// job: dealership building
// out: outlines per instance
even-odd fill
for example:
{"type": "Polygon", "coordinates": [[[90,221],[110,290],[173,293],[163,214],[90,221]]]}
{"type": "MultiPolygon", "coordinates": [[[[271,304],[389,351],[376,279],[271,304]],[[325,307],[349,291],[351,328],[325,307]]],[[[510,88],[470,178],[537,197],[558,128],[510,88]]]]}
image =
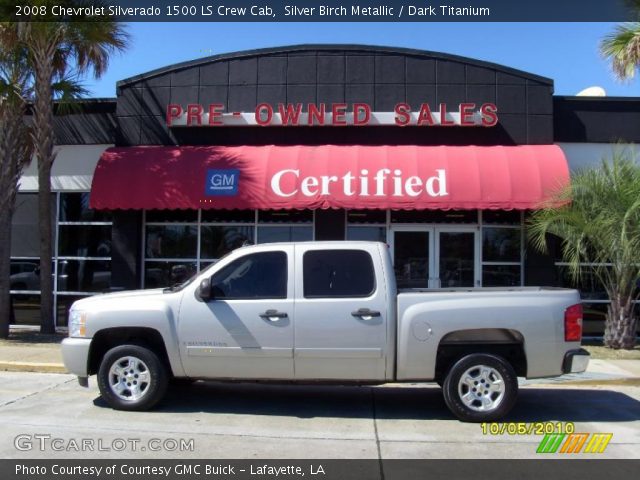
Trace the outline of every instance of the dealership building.
{"type": "MultiPolygon", "coordinates": [[[[542,285],[571,286],[557,246],[544,256],[527,245],[524,228],[528,214],[549,200],[577,169],[598,164],[622,145],[640,141],[640,102],[637,98],[554,96],[553,80],[505,66],[441,53],[386,47],[342,45],[303,45],[225,54],[172,65],[117,82],[117,98],[85,100],[79,108],[55,117],[56,157],[53,170],[55,308],[57,326],[66,325],[68,307],[78,298],[107,291],[168,286],[182,280],[245,243],[323,240],[375,240],[388,243],[399,288],[420,288],[542,285]]],[[[38,323],[39,292],[37,197],[37,170],[34,162],[22,176],[13,225],[11,285],[16,324],[38,323]]],[[[608,298],[588,274],[580,285],[589,322],[587,333],[598,333],[608,298]]]]}

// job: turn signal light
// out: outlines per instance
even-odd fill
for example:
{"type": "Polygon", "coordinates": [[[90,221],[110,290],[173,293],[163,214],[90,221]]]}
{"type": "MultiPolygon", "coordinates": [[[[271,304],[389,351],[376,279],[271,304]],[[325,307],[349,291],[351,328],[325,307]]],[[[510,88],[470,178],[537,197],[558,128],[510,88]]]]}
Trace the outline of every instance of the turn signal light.
{"type": "Polygon", "coordinates": [[[582,335],[583,313],[582,304],[576,304],[569,307],[565,310],[564,320],[565,340],[568,342],[581,341],[582,335]]]}

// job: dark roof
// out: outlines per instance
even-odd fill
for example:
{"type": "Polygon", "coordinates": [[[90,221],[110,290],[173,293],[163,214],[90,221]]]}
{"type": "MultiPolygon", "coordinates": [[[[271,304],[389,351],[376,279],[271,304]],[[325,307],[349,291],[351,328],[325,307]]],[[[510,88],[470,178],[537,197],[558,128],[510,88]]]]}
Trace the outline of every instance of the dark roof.
{"type": "Polygon", "coordinates": [[[593,102],[601,104],[621,102],[640,102],[640,96],[606,96],[602,97],[594,96],[576,96],[558,95],[554,95],[554,99],[557,99],[561,101],[574,102],[593,102]]]}
{"type": "Polygon", "coordinates": [[[310,52],[319,51],[323,52],[340,51],[366,52],[384,54],[394,54],[425,58],[454,61],[481,67],[493,69],[526,78],[553,86],[553,80],[545,77],[493,63],[445,53],[397,47],[350,44],[302,44],[297,45],[273,47],[225,53],[207,57],[200,58],[163,67],[142,74],[127,78],[117,82],[117,87],[149,79],[159,75],[184,69],[191,67],[209,64],[217,61],[259,56],[303,52],[310,52]]]}
{"type": "Polygon", "coordinates": [[[640,97],[600,97],[566,96],[553,96],[554,124],[554,140],[562,142],[589,142],[600,143],[631,142],[640,142],[640,97]]]}

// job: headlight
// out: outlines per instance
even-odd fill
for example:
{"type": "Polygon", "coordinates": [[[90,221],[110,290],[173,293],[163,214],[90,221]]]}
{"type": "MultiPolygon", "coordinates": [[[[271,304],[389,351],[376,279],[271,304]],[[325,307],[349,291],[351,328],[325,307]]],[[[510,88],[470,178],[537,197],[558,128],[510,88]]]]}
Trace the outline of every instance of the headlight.
{"type": "Polygon", "coordinates": [[[69,317],[69,337],[85,337],[86,333],[86,319],[87,315],[86,312],[75,310],[71,310],[69,317]]]}

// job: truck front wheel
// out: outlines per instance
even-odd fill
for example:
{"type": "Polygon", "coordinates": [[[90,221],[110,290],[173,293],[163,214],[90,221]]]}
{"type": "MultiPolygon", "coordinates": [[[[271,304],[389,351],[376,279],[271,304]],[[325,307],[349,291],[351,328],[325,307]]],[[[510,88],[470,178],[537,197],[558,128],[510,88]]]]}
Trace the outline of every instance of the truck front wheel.
{"type": "Polygon", "coordinates": [[[144,347],[136,345],[122,345],[111,349],[102,358],[97,378],[100,391],[103,398],[112,408],[119,410],[148,410],[161,400],[167,390],[168,377],[166,368],[154,352],[144,347]]]}
{"type": "Polygon", "coordinates": [[[499,356],[487,354],[470,354],[457,361],[449,371],[444,381],[443,390],[445,402],[454,415],[463,421],[474,422],[483,422],[494,421],[506,415],[511,409],[516,401],[518,389],[517,377],[513,368],[509,363],[499,356]]]}

